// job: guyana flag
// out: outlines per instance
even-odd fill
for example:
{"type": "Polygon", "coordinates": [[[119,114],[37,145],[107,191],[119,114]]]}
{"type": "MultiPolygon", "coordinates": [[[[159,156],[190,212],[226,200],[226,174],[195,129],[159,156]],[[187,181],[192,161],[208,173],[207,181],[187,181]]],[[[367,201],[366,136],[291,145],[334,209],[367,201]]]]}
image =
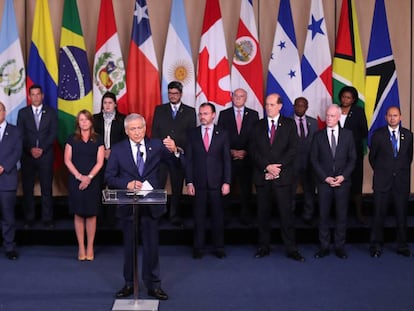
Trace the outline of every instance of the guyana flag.
{"type": "Polygon", "coordinates": [[[62,146],[66,141],[68,136],[74,132],[75,119],[78,112],[84,108],[92,112],[92,86],[89,66],[86,51],[76,0],[65,0],[64,6],[59,54],[58,105],[59,128],[58,139],[62,146]]]}
{"type": "Polygon", "coordinates": [[[358,105],[364,109],[365,95],[364,97],[365,87],[365,63],[362,52],[360,41],[360,37],[357,16],[355,8],[354,0],[343,0],[342,5],[336,41],[335,52],[333,62],[333,102],[339,104],[338,95],[343,86],[354,86],[358,91],[358,96],[359,98],[358,105]]]}

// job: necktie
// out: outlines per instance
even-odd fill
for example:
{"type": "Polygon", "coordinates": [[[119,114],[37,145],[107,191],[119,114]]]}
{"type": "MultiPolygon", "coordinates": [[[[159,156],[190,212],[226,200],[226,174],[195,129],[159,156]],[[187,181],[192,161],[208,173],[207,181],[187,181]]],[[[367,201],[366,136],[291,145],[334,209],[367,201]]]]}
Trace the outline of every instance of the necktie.
{"type": "Polygon", "coordinates": [[[304,126],[302,121],[304,120],[301,118],[299,118],[299,122],[300,134],[300,138],[302,138],[302,139],[306,137],[305,135],[305,131],[304,126]]]}
{"type": "Polygon", "coordinates": [[[1,136],[3,136],[2,133],[2,128],[0,125],[0,142],[1,142],[3,137],[1,136]]]}
{"type": "Polygon", "coordinates": [[[271,124],[270,135],[270,143],[272,146],[275,136],[276,126],[275,128],[274,120],[271,120],[272,126],[271,124]]]}
{"type": "Polygon", "coordinates": [[[392,131],[391,139],[393,150],[393,156],[396,157],[397,157],[398,151],[398,142],[395,134],[395,130],[392,131]]]}
{"type": "Polygon", "coordinates": [[[206,126],[205,131],[203,138],[204,146],[206,151],[210,150],[209,149],[209,136],[208,132],[209,128],[207,127],[206,126]]]}
{"type": "Polygon", "coordinates": [[[239,108],[237,111],[236,120],[237,130],[240,135],[240,133],[242,124],[242,120],[241,111],[239,108]]]}
{"type": "Polygon", "coordinates": [[[334,133],[334,131],[332,128],[331,139],[331,149],[333,157],[335,157],[336,149],[337,145],[336,140],[334,133]]]}
{"type": "Polygon", "coordinates": [[[177,112],[177,108],[174,104],[173,106],[172,113],[172,118],[175,119],[176,117],[177,112]]]}
{"type": "Polygon", "coordinates": [[[39,108],[36,108],[35,111],[35,118],[36,128],[39,129],[40,121],[40,114],[41,112],[39,108]]]}
{"type": "Polygon", "coordinates": [[[141,175],[143,174],[145,162],[143,156],[143,152],[141,152],[141,145],[142,144],[138,143],[135,145],[137,146],[137,150],[136,163],[138,170],[139,174],[141,175]]]}

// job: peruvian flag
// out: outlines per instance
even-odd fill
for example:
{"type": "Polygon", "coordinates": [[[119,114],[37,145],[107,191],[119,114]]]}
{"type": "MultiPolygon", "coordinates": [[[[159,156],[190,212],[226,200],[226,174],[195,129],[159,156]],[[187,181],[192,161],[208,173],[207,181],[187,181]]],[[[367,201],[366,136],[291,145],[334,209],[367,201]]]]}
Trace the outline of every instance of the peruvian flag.
{"type": "Polygon", "coordinates": [[[150,25],[147,5],[145,0],[136,0],[135,5],[132,33],[129,51],[129,55],[127,69],[128,104],[129,112],[139,113],[145,118],[147,127],[147,135],[151,136],[150,130],[152,126],[153,117],[155,106],[161,104],[160,81],[159,73],[150,25]]]}
{"type": "Polygon", "coordinates": [[[246,106],[258,111],[260,119],[263,117],[263,87],[262,64],[260,49],[252,2],[254,0],[242,0],[241,5],[240,17],[235,44],[235,48],[233,58],[233,63],[231,73],[231,81],[232,91],[241,88],[245,89],[248,94],[246,104],[246,106]]]}
{"type": "Polygon", "coordinates": [[[196,107],[198,107],[204,102],[210,102],[216,105],[216,113],[226,108],[230,107],[231,101],[231,96],[230,73],[226,49],[223,25],[222,20],[221,13],[218,0],[210,0],[206,2],[205,12],[202,29],[202,33],[199,51],[197,84],[196,97],[196,107]]]}
{"type": "Polygon", "coordinates": [[[126,92],[126,81],[125,68],[122,56],[116,25],[113,7],[112,0],[102,0],[100,8],[94,63],[93,70],[93,113],[101,112],[101,101],[102,95],[108,91],[114,93],[117,98],[118,111],[127,115],[128,111],[126,92]]]}

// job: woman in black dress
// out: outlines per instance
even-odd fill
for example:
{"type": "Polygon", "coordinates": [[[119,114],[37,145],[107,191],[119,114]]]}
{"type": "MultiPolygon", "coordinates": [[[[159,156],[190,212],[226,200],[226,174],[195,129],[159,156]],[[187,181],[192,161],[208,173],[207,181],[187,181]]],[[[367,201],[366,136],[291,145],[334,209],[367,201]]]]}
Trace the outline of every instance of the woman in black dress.
{"type": "Polygon", "coordinates": [[[342,112],[340,123],[342,127],[352,131],[354,139],[357,157],[354,169],[351,178],[352,183],[350,192],[351,198],[355,206],[357,219],[362,223],[366,223],[362,211],[362,197],[363,175],[364,143],[365,145],[368,134],[367,121],[365,113],[363,108],[357,106],[358,98],[358,92],[353,86],[345,86],[340,91],[338,95],[342,112]]]}
{"type": "Polygon", "coordinates": [[[76,117],[75,133],[69,137],[65,146],[64,157],[65,164],[70,172],[68,187],[69,192],[68,197],[69,209],[74,215],[74,225],[79,248],[78,255],[78,260],[94,260],[94,241],[96,230],[96,217],[101,199],[101,188],[99,174],[104,162],[104,148],[101,136],[94,132],[92,114],[86,110],[81,110],[76,117]],[[86,230],[87,246],[85,249],[85,231],[86,230]]]}

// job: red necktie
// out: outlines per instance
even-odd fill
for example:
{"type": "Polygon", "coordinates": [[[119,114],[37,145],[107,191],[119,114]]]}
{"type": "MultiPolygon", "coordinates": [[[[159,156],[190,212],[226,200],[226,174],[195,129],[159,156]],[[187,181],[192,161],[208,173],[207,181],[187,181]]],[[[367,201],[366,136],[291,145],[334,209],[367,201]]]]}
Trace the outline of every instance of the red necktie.
{"type": "Polygon", "coordinates": [[[274,120],[271,120],[272,126],[271,124],[270,135],[270,143],[272,146],[275,137],[275,133],[276,129],[275,127],[274,120]]]}
{"type": "Polygon", "coordinates": [[[236,122],[238,134],[240,134],[242,124],[242,120],[241,111],[240,109],[237,109],[236,122]]]}
{"type": "Polygon", "coordinates": [[[210,150],[209,149],[209,136],[208,132],[209,128],[207,126],[205,129],[205,133],[203,137],[204,146],[206,151],[210,150]]]}

